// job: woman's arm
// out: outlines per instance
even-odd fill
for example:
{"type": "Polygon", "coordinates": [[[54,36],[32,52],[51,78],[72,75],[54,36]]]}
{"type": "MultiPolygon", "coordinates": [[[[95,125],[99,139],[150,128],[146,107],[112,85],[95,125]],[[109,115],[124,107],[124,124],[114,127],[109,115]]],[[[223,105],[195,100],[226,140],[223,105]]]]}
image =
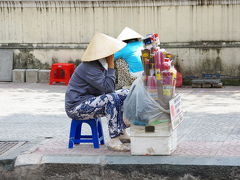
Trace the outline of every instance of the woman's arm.
{"type": "Polygon", "coordinates": [[[110,93],[115,91],[115,79],[116,79],[115,75],[115,71],[113,68],[109,68],[106,74],[105,75],[105,71],[102,70],[97,63],[95,63],[87,64],[85,68],[82,69],[85,77],[85,81],[95,88],[105,93],[110,93]]]}

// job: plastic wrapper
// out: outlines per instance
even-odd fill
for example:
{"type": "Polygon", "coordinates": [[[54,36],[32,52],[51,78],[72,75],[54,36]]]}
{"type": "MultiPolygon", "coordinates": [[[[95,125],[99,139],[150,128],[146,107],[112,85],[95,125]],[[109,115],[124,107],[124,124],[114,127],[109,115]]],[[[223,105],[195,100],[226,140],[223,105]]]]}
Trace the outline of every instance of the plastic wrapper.
{"type": "Polygon", "coordinates": [[[131,87],[130,92],[124,103],[124,113],[125,119],[128,119],[132,124],[139,125],[154,125],[158,124],[162,122],[170,121],[169,110],[169,102],[175,94],[176,75],[176,71],[173,65],[173,56],[165,50],[158,47],[160,43],[158,34],[148,34],[146,38],[143,41],[146,48],[142,50],[142,54],[141,58],[144,70],[144,76],[140,77],[135,81],[131,87]]]}
{"type": "Polygon", "coordinates": [[[124,107],[124,118],[128,119],[132,124],[137,125],[147,126],[148,125],[158,124],[162,122],[165,122],[170,121],[169,110],[164,109],[157,101],[153,99],[151,95],[148,91],[144,85],[143,77],[140,77],[134,81],[130,89],[130,91],[127,97],[124,102],[123,109],[124,107]]]}

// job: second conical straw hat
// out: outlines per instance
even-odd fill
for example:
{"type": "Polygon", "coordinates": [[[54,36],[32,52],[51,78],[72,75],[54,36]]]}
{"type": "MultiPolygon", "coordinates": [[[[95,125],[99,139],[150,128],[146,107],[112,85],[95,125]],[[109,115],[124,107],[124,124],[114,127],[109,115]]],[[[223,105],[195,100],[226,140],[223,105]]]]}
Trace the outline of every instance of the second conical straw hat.
{"type": "Polygon", "coordinates": [[[122,49],[125,45],[126,47],[126,43],[123,42],[105,34],[101,33],[96,33],[90,42],[81,59],[83,61],[92,61],[100,59],[111,55],[122,49]]]}
{"type": "Polygon", "coordinates": [[[117,38],[119,40],[123,40],[121,41],[132,39],[139,39],[141,38],[142,40],[143,36],[138,33],[130,28],[129,27],[125,27],[122,31],[117,38]]]}

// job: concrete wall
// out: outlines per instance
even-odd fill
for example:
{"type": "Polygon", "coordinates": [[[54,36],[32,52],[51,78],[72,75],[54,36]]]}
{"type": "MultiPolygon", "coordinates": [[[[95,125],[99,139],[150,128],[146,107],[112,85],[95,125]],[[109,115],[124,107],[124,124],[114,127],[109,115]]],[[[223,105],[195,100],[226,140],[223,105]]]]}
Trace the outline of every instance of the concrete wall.
{"type": "Polygon", "coordinates": [[[9,1],[0,2],[0,50],[4,48],[14,50],[14,58],[15,66],[19,66],[19,62],[26,61],[20,66],[25,66],[32,63],[39,64],[39,68],[48,68],[54,61],[66,62],[79,60],[87,44],[95,32],[103,32],[112,36],[116,37],[126,25],[144,35],[148,33],[155,32],[160,34],[161,46],[177,54],[179,59],[179,64],[184,75],[200,75],[202,71],[214,72],[220,69],[221,73],[235,76],[240,75],[240,59],[237,54],[240,46],[240,0],[175,0],[131,0],[104,0],[98,1],[94,0],[90,1],[77,0],[55,0],[51,1],[45,0],[40,0],[36,1],[32,0],[13,0],[9,1]]]}
{"type": "Polygon", "coordinates": [[[178,64],[180,68],[180,72],[183,72],[185,77],[188,76],[201,76],[202,73],[221,73],[221,75],[232,76],[239,76],[240,78],[240,67],[239,48],[178,48],[180,49],[172,48],[174,49],[170,48],[168,50],[178,55],[177,60],[177,64],[178,64]]]}

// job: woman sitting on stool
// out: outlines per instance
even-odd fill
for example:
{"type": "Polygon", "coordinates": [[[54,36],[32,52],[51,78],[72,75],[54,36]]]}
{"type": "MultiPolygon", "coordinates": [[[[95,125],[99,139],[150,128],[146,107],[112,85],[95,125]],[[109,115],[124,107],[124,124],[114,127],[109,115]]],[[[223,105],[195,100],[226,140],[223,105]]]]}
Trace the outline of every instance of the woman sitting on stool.
{"type": "Polygon", "coordinates": [[[115,75],[113,54],[123,48],[126,44],[116,39],[101,33],[96,33],[84,53],[81,60],[83,61],[75,70],[70,80],[65,96],[65,109],[68,116],[73,119],[84,120],[95,118],[106,117],[108,121],[109,134],[111,139],[108,145],[109,149],[119,151],[129,151],[129,148],[121,142],[124,141],[129,140],[129,136],[126,132],[126,126],[123,119],[122,105],[128,93],[128,89],[121,89],[115,92],[115,75]]]}

